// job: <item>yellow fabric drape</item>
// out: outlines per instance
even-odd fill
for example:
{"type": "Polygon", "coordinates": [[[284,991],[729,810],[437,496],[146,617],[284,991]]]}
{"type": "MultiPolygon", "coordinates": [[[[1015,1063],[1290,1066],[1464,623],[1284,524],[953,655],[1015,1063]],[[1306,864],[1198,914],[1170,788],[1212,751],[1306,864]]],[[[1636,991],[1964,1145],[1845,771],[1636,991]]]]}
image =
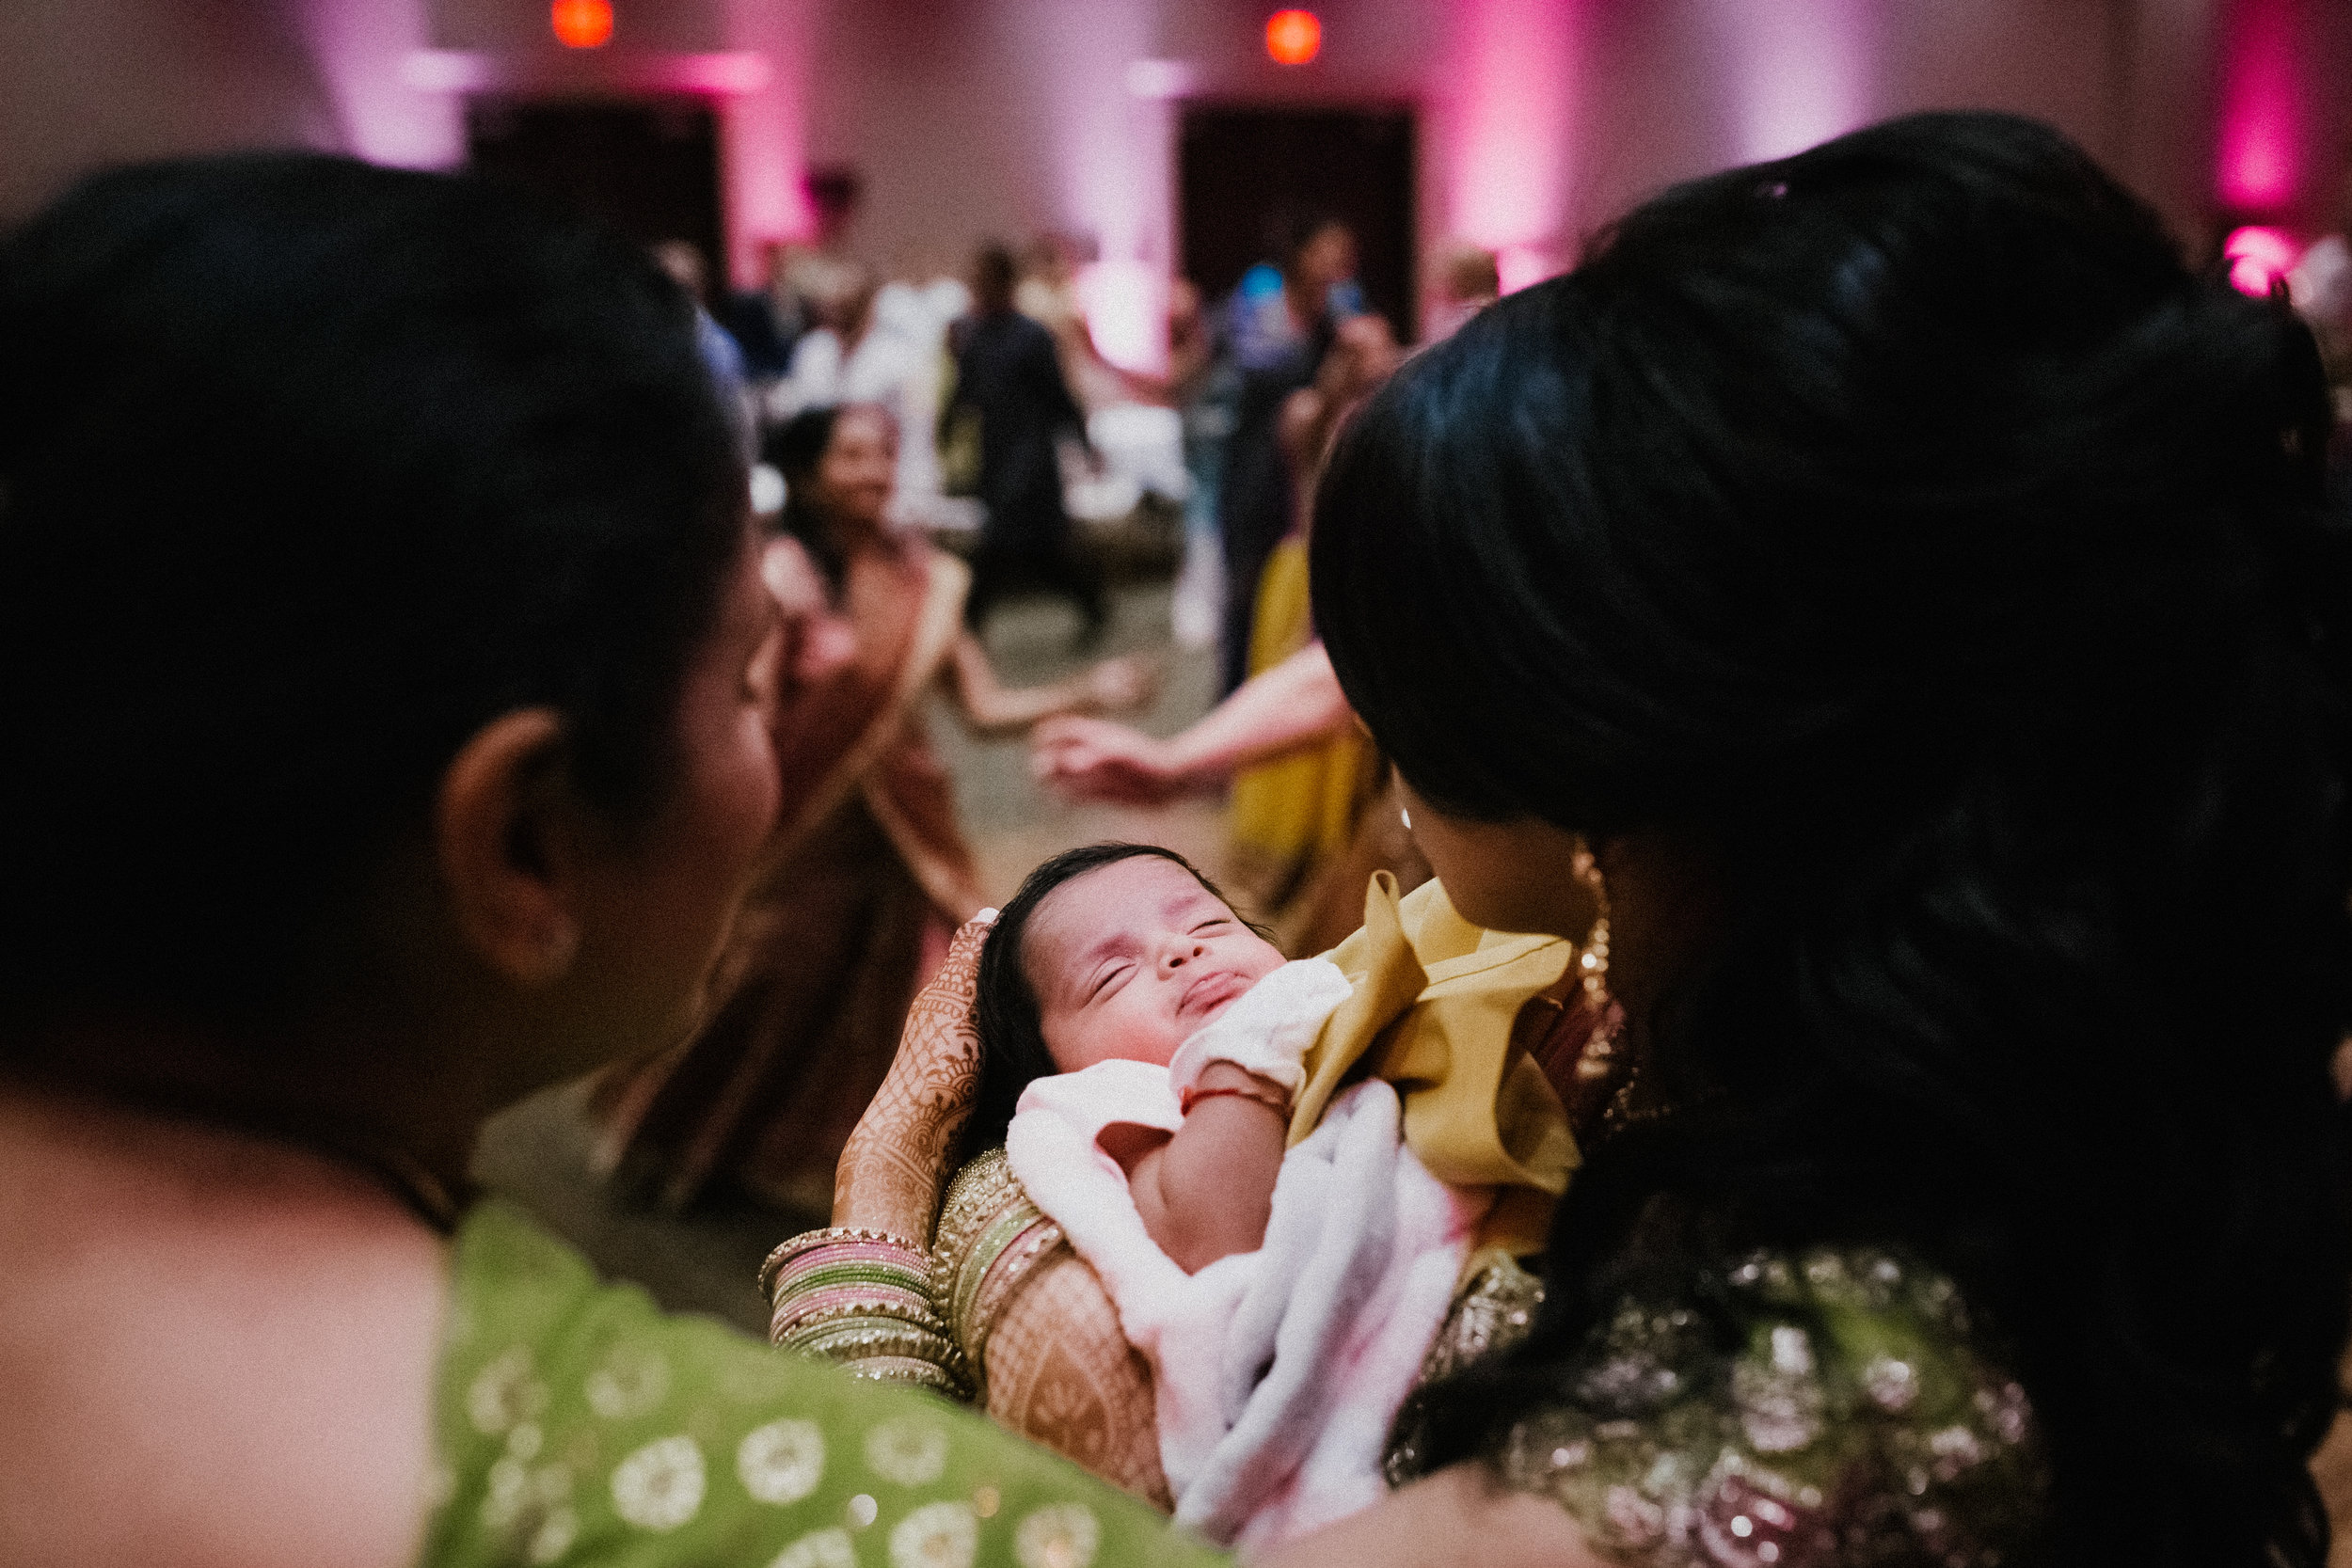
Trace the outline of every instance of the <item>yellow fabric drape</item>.
{"type": "Polygon", "coordinates": [[[1393,877],[1381,871],[1367,887],[1364,927],[1327,956],[1355,984],[1355,994],[1330,1017],[1305,1058],[1306,1080],[1295,1101],[1289,1138],[1294,1145],[1311,1133],[1338,1089],[1368,1074],[1392,1084],[1404,1103],[1404,1138],[1433,1175],[1458,1185],[1495,1185],[1502,1191],[1473,1252],[1496,1246],[1522,1256],[1541,1250],[1553,1206],[1580,1158],[1560,1100],[1534,1061],[1512,1044],[1513,1025],[1523,1005],[1562,979],[1576,949],[1561,937],[1491,933],[1462,920],[1435,880],[1400,900],[1393,877]]]}

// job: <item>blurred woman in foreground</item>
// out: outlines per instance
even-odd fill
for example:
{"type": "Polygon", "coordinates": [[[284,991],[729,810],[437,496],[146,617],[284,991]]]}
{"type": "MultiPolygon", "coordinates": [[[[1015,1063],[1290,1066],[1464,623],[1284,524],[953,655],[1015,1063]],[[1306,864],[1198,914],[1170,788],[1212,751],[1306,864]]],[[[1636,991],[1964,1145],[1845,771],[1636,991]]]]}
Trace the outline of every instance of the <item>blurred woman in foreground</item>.
{"type": "Polygon", "coordinates": [[[771,1563],[1185,1558],[1140,1505],[937,1403],[862,1386],[608,1286],[518,1212],[465,1192],[475,1130],[501,1103],[681,1032],[779,805],[771,722],[788,737],[798,716],[796,637],[758,578],[741,463],[695,350],[686,298],[627,245],[465,181],[286,155],[155,166],[95,177],[0,248],[0,724],[12,745],[0,787],[0,1560],[49,1564],[771,1563]]]}
{"type": "Polygon", "coordinates": [[[1672,191],[1628,216],[1571,277],[1506,298],[1402,371],[1343,436],[1319,497],[1312,559],[1315,618],[1348,701],[1401,773],[1420,843],[1461,914],[1490,928],[1576,934],[1575,867],[1589,842],[1611,906],[1619,1087],[1553,1222],[1542,1315],[1524,1345],[1430,1389],[1393,1449],[1399,1494],[1295,1551],[1298,1562],[1423,1562],[1475,1536],[1485,1562],[2321,1564],[2328,1532],[2305,1464],[2334,1414],[2348,1298],[2342,1125],[2328,1064],[2352,1016],[2352,925],[2347,922],[2346,559],[2316,510],[2328,408],[2312,339],[2284,308],[2188,275],[2154,216],[2046,127],[1988,115],[1907,119],[1672,191]]]}

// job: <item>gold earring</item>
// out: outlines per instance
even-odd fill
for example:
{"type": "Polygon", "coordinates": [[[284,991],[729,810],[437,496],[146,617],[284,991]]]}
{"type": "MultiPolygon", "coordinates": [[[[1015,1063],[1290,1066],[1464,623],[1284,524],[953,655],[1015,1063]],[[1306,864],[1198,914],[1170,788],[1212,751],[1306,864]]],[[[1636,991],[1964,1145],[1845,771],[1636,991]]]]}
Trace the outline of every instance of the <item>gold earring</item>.
{"type": "Polygon", "coordinates": [[[1589,886],[1595,895],[1597,914],[1578,959],[1584,991],[1597,1005],[1606,1004],[1610,942],[1610,908],[1605,880],[1590,847],[1580,844],[1571,863],[1572,874],[1589,886]]]}
{"type": "MultiPolygon", "coordinates": [[[[1571,864],[1572,873],[1592,889],[1597,908],[1595,921],[1576,959],[1585,997],[1600,1019],[1605,1021],[1611,1003],[1607,983],[1610,949],[1609,903],[1604,878],[1589,847],[1580,844],[1571,864]]],[[[1590,1081],[1611,1076],[1614,1071],[1614,1031],[1604,1022],[1597,1022],[1577,1064],[1578,1076],[1590,1081]]]]}

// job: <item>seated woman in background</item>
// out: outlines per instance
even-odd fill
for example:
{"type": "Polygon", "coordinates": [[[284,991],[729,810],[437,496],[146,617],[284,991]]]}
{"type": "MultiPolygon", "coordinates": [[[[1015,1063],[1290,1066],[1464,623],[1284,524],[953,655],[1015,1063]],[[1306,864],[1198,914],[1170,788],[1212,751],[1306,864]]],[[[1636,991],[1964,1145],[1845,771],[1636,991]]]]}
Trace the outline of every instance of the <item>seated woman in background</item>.
{"type": "Polygon", "coordinates": [[[717,1184],[784,1211],[820,1215],[829,1205],[840,1149],[889,1067],[910,1001],[945,958],[948,939],[983,903],[971,856],[957,821],[952,784],[925,735],[925,700],[941,690],[974,731],[1011,734],[1051,715],[1127,710],[1150,697],[1151,677],[1136,660],[1116,657],[1059,683],[1014,690],[1001,686],[983,644],[963,624],[970,569],[917,534],[889,526],[898,433],[884,408],[859,404],[803,411],[769,437],[765,452],[787,482],[781,536],[768,545],[767,576],[788,602],[807,607],[811,641],[842,650],[817,671],[794,728],[778,745],[788,800],[713,977],[710,1014],[691,1039],[650,1061],[617,1069],[599,1085],[600,1163],[675,1209],[717,1184]]]}
{"type": "Polygon", "coordinates": [[[500,1104],[682,1032],[779,806],[771,725],[788,741],[801,716],[803,634],[760,583],[741,463],[699,360],[686,298],[629,245],[483,185],[314,156],[256,156],[139,167],[92,179],[0,248],[0,720],[12,750],[0,786],[0,1451],[8,1455],[0,1560],[51,1564],[774,1563],[1185,1560],[1196,1552],[1138,1503],[935,1402],[858,1384],[612,1288],[517,1212],[465,1193],[475,1129],[500,1104]]]}
{"type": "Polygon", "coordinates": [[[1626,217],[1573,275],[1504,299],[1403,370],[1343,436],[1319,498],[1312,560],[1315,618],[1348,701],[1398,768],[1420,844],[1464,916],[1509,930],[1574,930],[1574,857],[1589,839],[1610,899],[1622,1086],[1553,1222],[1541,1320],[1524,1345],[1432,1389],[1399,1434],[1398,1470],[1427,1477],[1294,1551],[1298,1563],[1424,1562],[1476,1530],[1485,1562],[2321,1564],[2328,1532],[2305,1464],[2335,1412],[2351,1271],[2329,1059],[2352,1015],[2345,698],[2352,578],[2316,508],[2328,410],[2311,337],[2284,308],[2189,275],[2156,217],[2048,128],[1998,116],[1922,116],[1679,187],[1626,217]]]}

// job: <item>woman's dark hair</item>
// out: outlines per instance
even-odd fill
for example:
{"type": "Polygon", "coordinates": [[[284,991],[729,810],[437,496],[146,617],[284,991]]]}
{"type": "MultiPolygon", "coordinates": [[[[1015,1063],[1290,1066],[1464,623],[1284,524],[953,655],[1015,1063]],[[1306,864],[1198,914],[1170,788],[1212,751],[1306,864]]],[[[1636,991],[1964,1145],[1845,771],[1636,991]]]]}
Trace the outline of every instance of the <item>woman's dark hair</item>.
{"type": "Polygon", "coordinates": [[[2284,307],[2190,275],[2155,216],[2047,127],[1996,115],[1912,117],[1667,192],[1615,225],[1574,274],[1507,298],[1402,371],[1344,434],[1318,497],[1312,545],[1313,611],[1349,700],[1414,789],[1459,815],[1540,819],[1597,837],[1658,826],[1707,846],[1724,879],[1721,940],[1651,1021],[1695,1105],[1601,1145],[1571,1183],[1551,1234],[1549,1300],[1531,1345],[1438,1395],[1433,1446],[1440,1460],[1484,1449],[1536,1403],[1574,1403],[1594,1335],[1635,1279],[1670,1277],[1718,1304],[1729,1258],[1754,1244],[1889,1241],[1947,1268],[2005,1336],[2049,1441],[2057,1561],[2319,1564],[2327,1532],[2304,1464],[2332,1417],[2352,1275],[2329,1060],[2352,1016],[2352,924],[2346,914],[2345,551],[2316,511],[2328,408],[2312,340],[2284,307]]]}
{"type": "Polygon", "coordinates": [[[52,1014],[91,1005],[249,1014],[285,1006],[322,948],[348,936],[354,898],[393,840],[424,832],[440,774],[469,735],[503,710],[546,704],[564,717],[565,769],[579,791],[626,824],[650,816],[672,787],[679,687],[744,542],[745,476],[695,345],[688,300],[634,245],[485,184],[308,154],[258,154],[136,166],[90,178],[0,245],[0,723],[11,758],[0,774],[0,1016],[52,1014]]]}
{"type": "Polygon", "coordinates": [[[1058,1072],[1042,1036],[1040,1005],[1022,960],[1022,948],[1027,923],[1041,904],[1065,882],[1117,862],[1146,856],[1160,858],[1180,866],[1219,901],[1232,904],[1216,883],[1176,850],[1151,845],[1106,841],[1057,853],[1032,870],[999,913],[983,946],[976,988],[974,1017],[981,1046],[981,1070],[973,1118],[963,1136],[963,1148],[975,1151],[1002,1143],[1022,1091],[1034,1080],[1058,1072]]]}

